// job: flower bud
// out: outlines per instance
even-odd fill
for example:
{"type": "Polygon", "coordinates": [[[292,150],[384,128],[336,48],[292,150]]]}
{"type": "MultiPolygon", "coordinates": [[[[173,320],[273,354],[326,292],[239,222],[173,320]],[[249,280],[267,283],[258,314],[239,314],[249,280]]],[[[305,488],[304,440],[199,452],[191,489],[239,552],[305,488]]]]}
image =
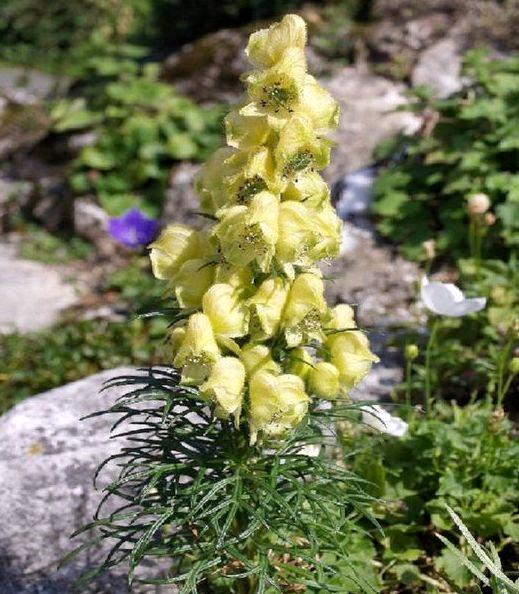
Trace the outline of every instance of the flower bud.
{"type": "Polygon", "coordinates": [[[436,256],[436,242],[434,239],[430,239],[422,242],[422,246],[424,250],[426,258],[429,260],[433,260],[436,256]]]}
{"type": "Polygon", "coordinates": [[[217,404],[216,414],[224,418],[234,414],[238,422],[241,409],[243,396],[243,391],[245,380],[245,369],[241,361],[234,357],[223,357],[214,364],[208,378],[200,388],[202,395],[211,401],[217,404]]]}
{"type": "Polygon", "coordinates": [[[306,380],[314,365],[314,360],[307,350],[302,347],[298,347],[290,350],[287,356],[288,365],[286,367],[286,371],[291,374],[296,375],[304,380],[306,380]]]}
{"type": "Polygon", "coordinates": [[[326,329],[333,330],[350,330],[356,327],[353,308],[347,304],[338,304],[329,311],[329,319],[326,324],[326,329]]]}
{"type": "Polygon", "coordinates": [[[322,398],[333,398],[338,395],[340,387],[340,375],[338,370],[333,364],[322,361],[316,364],[309,374],[308,384],[310,392],[322,398]]]}
{"type": "Polygon", "coordinates": [[[496,216],[494,213],[490,212],[486,212],[484,216],[484,221],[487,226],[491,226],[495,224],[496,220],[496,216]]]}
{"type": "Polygon", "coordinates": [[[341,333],[329,336],[326,342],[326,346],[331,356],[331,362],[339,371],[341,385],[347,388],[353,388],[369,371],[373,362],[377,362],[379,358],[370,351],[367,338],[361,331],[348,331],[341,333]]]}
{"type": "Polygon", "coordinates": [[[478,193],[473,195],[468,199],[467,206],[468,211],[471,216],[475,216],[484,214],[491,206],[490,200],[487,194],[483,193],[478,193]]]}
{"type": "Polygon", "coordinates": [[[296,15],[291,14],[286,16],[279,22],[274,24],[267,29],[263,29],[252,34],[250,37],[246,50],[246,54],[252,63],[259,66],[271,66],[280,60],[287,48],[295,48],[303,50],[306,44],[306,25],[303,19],[296,15]]]}
{"type": "Polygon", "coordinates": [[[407,344],[405,348],[405,358],[410,361],[414,360],[418,357],[419,353],[419,349],[417,345],[415,344],[407,344]]]}
{"type": "Polygon", "coordinates": [[[510,373],[515,374],[519,373],[519,357],[513,357],[510,361],[508,366],[510,373]]]}

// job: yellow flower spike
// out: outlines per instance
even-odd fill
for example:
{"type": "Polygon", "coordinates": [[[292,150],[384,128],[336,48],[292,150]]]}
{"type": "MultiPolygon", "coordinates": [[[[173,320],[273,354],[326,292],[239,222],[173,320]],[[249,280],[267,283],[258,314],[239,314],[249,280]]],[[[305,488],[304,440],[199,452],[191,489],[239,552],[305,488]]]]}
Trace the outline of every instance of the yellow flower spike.
{"type": "Polygon", "coordinates": [[[303,273],[296,278],[291,288],[283,316],[282,324],[284,329],[286,343],[288,347],[295,347],[313,340],[322,341],[324,337],[322,329],[322,322],[327,312],[327,307],[323,296],[324,288],[322,279],[312,273],[303,273]]]}
{"type": "Polygon", "coordinates": [[[184,263],[178,272],[171,280],[174,293],[180,306],[184,308],[197,308],[201,305],[203,295],[212,284],[214,277],[214,265],[202,259],[193,259],[184,263]]]}
{"type": "Polygon", "coordinates": [[[287,374],[276,376],[263,369],[254,374],[249,383],[250,411],[249,423],[250,427],[250,443],[256,443],[258,432],[262,431],[269,435],[279,435],[288,429],[296,426],[303,418],[307,411],[309,398],[305,391],[304,381],[295,375],[287,374]]]}
{"type": "Polygon", "coordinates": [[[310,372],[308,378],[309,391],[315,395],[322,398],[335,398],[338,394],[340,390],[340,374],[338,369],[332,364],[328,362],[319,361],[310,372]]]}
{"type": "Polygon", "coordinates": [[[244,302],[240,299],[239,290],[231,285],[220,283],[211,286],[204,295],[202,300],[203,312],[210,319],[213,330],[217,339],[224,338],[234,338],[244,336],[248,331],[249,312],[244,302]]]}
{"type": "Polygon", "coordinates": [[[238,359],[234,357],[223,357],[216,362],[212,368],[209,377],[200,388],[202,394],[206,399],[217,404],[216,412],[217,416],[226,418],[230,415],[234,415],[238,425],[239,418],[242,405],[244,384],[245,384],[245,368],[242,362],[238,359]]]}
{"type": "Polygon", "coordinates": [[[290,350],[287,356],[288,365],[286,367],[286,371],[291,374],[298,376],[305,381],[315,365],[315,362],[312,357],[306,349],[302,347],[297,347],[290,350]]]}
{"type": "Polygon", "coordinates": [[[185,335],[183,340],[174,359],[173,363],[175,367],[182,370],[182,382],[188,384],[201,384],[209,375],[212,367],[220,358],[220,351],[217,344],[209,318],[202,313],[195,313],[189,317],[185,335]]]}
{"type": "Polygon", "coordinates": [[[175,273],[179,270],[183,263],[190,259],[195,258],[200,255],[204,243],[201,239],[201,233],[186,225],[168,225],[162,232],[157,240],[149,245],[152,270],[155,277],[162,280],[170,280],[175,273]]]}
{"type": "Polygon", "coordinates": [[[247,375],[250,377],[260,370],[265,370],[275,375],[281,374],[281,368],[277,363],[273,361],[271,351],[266,345],[254,343],[248,343],[242,347],[240,357],[245,367],[247,375]]]}
{"type": "Polygon", "coordinates": [[[225,418],[233,415],[238,421],[243,399],[247,394],[251,442],[255,441],[259,432],[276,436],[302,421],[310,401],[304,385],[316,396],[332,399],[359,382],[375,360],[365,336],[356,329],[353,311],[345,304],[329,310],[324,299],[323,277],[317,262],[338,255],[342,225],[331,203],[329,188],[318,172],[328,164],[332,143],[325,135],[338,125],[338,102],[307,72],[305,23],[299,16],[289,15],[276,24],[251,36],[247,50],[253,69],[244,76],[247,87],[246,98],[225,117],[227,146],[216,151],[196,178],[195,185],[204,212],[215,218],[208,231],[195,231],[183,225],[170,225],[150,248],[154,275],[168,282],[180,307],[193,308],[195,312],[184,325],[171,331],[168,343],[174,365],[181,370],[183,383],[200,386],[202,396],[216,405],[216,413],[225,418]]]}
{"type": "Polygon", "coordinates": [[[246,53],[252,64],[259,66],[270,66],[279,61],[287,48],[295,48],[303,50],[306,44],[307,37],[305,21],[301,17],[291,14],[284,17],[279,23],[275,23],[267,29],[260,30],[251,35],[246,49],[246,53]]]}
{"type": "Polygon", "coordinates": [[[277,197],[266,190],[253,196],[248,207],[242,206],[231,207],[218,213],[222,218],[215,228],[214,232],[219,241],[224,258],[231,264],[238,267],[244,267],[252,262],[256,262],[262,271],[267,271],[269,267],[273,256],[278,235],[278,221],[279,203],[277,197]]]}
{"type": "Polygon", "coordinates": [[[315,169],[321,169],[327,166],[329,162],[331,147],[331,142],[324,138],[317,137],[311,125],[310,121],[303,117],[293,116],[279,133],[279,141],[274,152],[278,173],[287,183],[297,179],[299,175],[315,169]]]}
{"type": "Polygon", "coordinates": [[[310,75],[306,75],[300,98],[300,107],[301,111],[311,122],[316,131],[320,133],[324,133],[338,126],[340,111],[338,103],[332,97],[329,92],[319,85],[315,78],[310,75]]]}
{"type": "Polygon", "coordinates": [[[254,117],[241,115],[238,111],[233,111],[226,116],[224,121],[226,133],[227,144],[231,147],[238,148],[242,150],[246,150],[267,144],[272,133],[272,130],[268,124],[267,118],[263,116],[258,116],[254,117]]]}
{"type": "Polygon", "coordinates": [[[262,283],[256,293],[250,298],[246,302],[251,314],[251,325],[250,332],[252,340],[265,340],[272,337],[278,330],[281,318],[288,294],[289,286],[282,278],[269,278],[262,283]]]}
{"type": "Polygon", "coordinates": [[[358,331],[347,331],[332,335],[328,337],[325,345],[330,355],[330,362],[338,369],[340,378],[341,385],[346,388],[352,388],[370,371],[373,362],[378,362],[379,358],[370,351],[368,339],[362,332],[358,331]]]}

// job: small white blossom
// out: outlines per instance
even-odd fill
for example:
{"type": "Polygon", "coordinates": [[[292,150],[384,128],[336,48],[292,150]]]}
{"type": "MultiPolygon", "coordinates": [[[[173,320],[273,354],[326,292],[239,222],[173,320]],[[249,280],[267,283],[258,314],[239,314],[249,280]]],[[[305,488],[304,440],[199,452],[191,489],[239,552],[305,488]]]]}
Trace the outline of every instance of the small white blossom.
{"type": "Polygon", "coordinates": [[[408,424],[402,419],[392,415],[379,405],[368,405],[360,407],[362,413],[362,422],[372,428],[384,433],[397,437],[402,437],[408,432],[408,424]]]}
{"type": "Polygon", "coordinates": [[[451,283],[443,283],[435,281],[431,282],[424,275],[421,285],[421,299],[425,306],[433,313],[450,317],[459,317],[482,310],[486,304],[486,298],[482,297],[470,298],[466,298],[461,290],[451,283]]]}

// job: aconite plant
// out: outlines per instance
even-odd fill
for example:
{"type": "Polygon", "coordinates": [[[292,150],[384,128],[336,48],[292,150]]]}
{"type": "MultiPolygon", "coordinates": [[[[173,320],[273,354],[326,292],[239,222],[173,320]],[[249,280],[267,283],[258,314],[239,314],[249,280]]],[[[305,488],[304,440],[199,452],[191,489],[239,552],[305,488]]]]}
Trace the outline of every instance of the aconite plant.
{"type": "Polygon", "coordinates": [[[306,26],[300,16],[288,15],[279,23],[251,35],[246,52],[253,68],[245,77],[246,97],[225,119],[227,146],[220,148],[206,164],[196,182],[202,212],[210,222],[202,231],[183,225],[169,225],[149,248],[154,275],[165,283],[166,308],[159,313],[170,317],[168,362],[138,375],[118,378],[108,384],[128,386],[126,392],[108,412],[121,414],[116,424],[125,441],[118,459],[121,466],[119,477],[109,485],[93,523],[85,528],[98,531],[91,543],[108,541],[109,551],[103,564],[86,575],[85,580],[122,562],[128,565],[129,583],[176,584],[182,593],[213,592],[257,593],[337,591],[338,565],[358,592],[365,586],[349,561],[348,541],[369,501],[358,478],[338,462],[333,426],[339,420],[355,417],[347,392],[367,373],[374,359],[365,334],[355,326],[353,310],[345,303],[329,309],[324,298],[324,278],[317,264],[338,255],[342,226],[331,204],[329,188],[318,172],[328,164],[332,143],[326,135],[338,125],[339,105],[308,73],[305,56],[306,26]]]}

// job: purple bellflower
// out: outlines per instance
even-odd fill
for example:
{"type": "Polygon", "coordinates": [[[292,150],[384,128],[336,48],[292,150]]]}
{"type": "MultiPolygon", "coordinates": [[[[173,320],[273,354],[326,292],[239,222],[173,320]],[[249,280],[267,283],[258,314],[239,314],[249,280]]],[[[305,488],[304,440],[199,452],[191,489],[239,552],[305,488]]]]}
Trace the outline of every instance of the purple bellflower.
{"type": "Polygon", "coordinates": [[[138,208],[133,208],[126,211],[121,217],[111,218],[108,224],[108,231],[111,236],[126,247],[131,248],[135,248],[149,244],[154,238],[158,231],[159,225],[157,220],[146,217],[138,208]]]}

